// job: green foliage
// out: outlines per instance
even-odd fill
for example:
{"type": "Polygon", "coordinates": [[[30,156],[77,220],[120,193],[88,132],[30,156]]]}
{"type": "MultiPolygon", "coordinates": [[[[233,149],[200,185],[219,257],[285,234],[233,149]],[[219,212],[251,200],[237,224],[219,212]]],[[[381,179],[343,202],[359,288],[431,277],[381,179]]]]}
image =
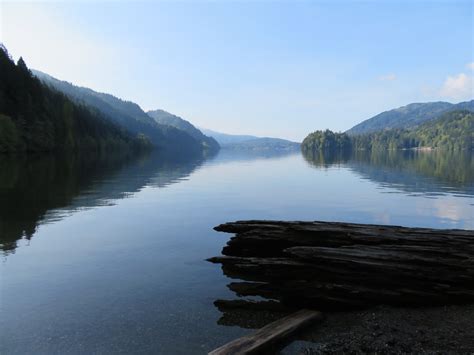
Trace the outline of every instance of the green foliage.
{"type": "Polygon", "coordinates": [[[466,150],[470,151],[474,150],[474,113],[466,110],[461,111],[456,111],[446,112],[437,119],[428,121],[423,124],[411,129],[389,129],[367,134],[355,135],[350,136],[345,133],[336,133],[329,131],[317,131],[307,136],[302,143],[302,152],[337,151],[341,152],[367,150],[365,151],[412,149],[433,149],[466,150]]]}
{"type": "Polygon", "coordinates": [[[146,150],[151,149],[153,145],[152,144],[149,138],[144,134],[138,134],[135,140],[135,144],[137,149],[142,150],[146,150]]]}
{"type": "Polygon", "coordinates": [[[153,146],[157,147],[164,148],[170,151],[201,154],[203,146],[200,139],[196,139],[188,130],[168,124],[161,124],[148,115],[135,103],[128,101],[122,100],[112,95],[104,93],[96,92],[88,88],[79,87],[67,82],[56,79],[44,73],[37,71],[33,71],[34,75],[40,79],[44,84],[62,93],[75,103],[81,105],[86,105],[93,108],[99,112],[103,117],[131,133],[133,136],[142,135],[146,136],[153,146]]]}
{"type": "Polygon", "coordinates": [[[15,124],[13,122],[10,117],[0,114],[0,152],[7,152],[17,150],[19,141],[18,139],[18,135],[15,124]]]}
{"type": "Polygon", "coordinates": [[[302,150],[305,151],[317,152],[320,151],[347,151],[351,150],[351,141],[348,135],[344,133],[335,133],[329,130],[323,131],[316,131],[310,134],[303,140],[302,145],[302,150]]]}
{"type": "Polygon", "coordinates": [[[82,105],[75,104],[63,94],[44,86],[41,82],[32,75],[21,57],[16,66],[4,47],[0,47],[0,72],[2,76],[0,83],[0,152],[9,152],[28,151],[32,152],[76,149],[101,150],[129,148],[141,144],[127,133],[107,120],[97,111],[82,105]]]}
{"type": "Polygon", "coordinates": [[[421,125],[412,129],[399,129],[385,130],[364,135],[350,136],[354,149],[359,150],[372,150],[428,148],[433,149],[470,150],[474,150],[474,113],[467,111],[452,111],[444,114],[435,120],[428,121],[421,125]]]}

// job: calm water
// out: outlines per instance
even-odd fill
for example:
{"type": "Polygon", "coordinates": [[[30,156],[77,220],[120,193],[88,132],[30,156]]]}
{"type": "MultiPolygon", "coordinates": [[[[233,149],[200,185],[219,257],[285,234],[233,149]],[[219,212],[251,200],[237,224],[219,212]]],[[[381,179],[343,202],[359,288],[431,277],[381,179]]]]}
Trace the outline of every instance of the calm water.
{"type": "Polygon", "coordinates": [[[209,159],[172,159],[156,154],[136,158],[110,157],[84,161],[70,157],[45,157],[32,159],[0,160],[0,292],[0,353],[62,354],[67,353],[203,353],[249,331],[235,326],[219,325],[220,313],[212,304],[215,299],[235,298],[225,286],[229,282],[218,267],[203,260],[218,255],[229,236],[212,231],[216,224],[239,219],[291,219],[340,221],[448,228],[474,229],[474,161],[471,156],[405,152],[343,157],[268,154],[260,156],[223,152],[209,159]]]}

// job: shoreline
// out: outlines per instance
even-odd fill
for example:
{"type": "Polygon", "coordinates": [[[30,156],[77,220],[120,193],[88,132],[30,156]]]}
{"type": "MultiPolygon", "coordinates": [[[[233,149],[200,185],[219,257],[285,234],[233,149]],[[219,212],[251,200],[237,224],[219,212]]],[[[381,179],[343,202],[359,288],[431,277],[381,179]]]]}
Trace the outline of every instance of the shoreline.
{"type": "Polygon", "coordinates": [[[420,354],[445,354],[474,353],[474,303],[464,305],[454,305],[437,307],[415,308],[381,306],[359,311],[328,313],[324,322],[309,328],[298,338],[303,340],[295,340],[282,350],[280,354],[299,354],[303,355],[324,354],[359,354],[366,353],[389,354],[411,353],[420,354]]]}

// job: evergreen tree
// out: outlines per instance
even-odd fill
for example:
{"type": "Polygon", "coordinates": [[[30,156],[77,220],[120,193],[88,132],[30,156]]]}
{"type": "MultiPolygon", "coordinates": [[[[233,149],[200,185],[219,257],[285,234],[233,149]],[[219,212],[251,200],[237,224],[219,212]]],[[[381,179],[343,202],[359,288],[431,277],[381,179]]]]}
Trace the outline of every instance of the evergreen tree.
{"type": "Polygon", "coordinates": [[[69,150],[73,149],[77,150],[88,149],[100,150],[148,146],[148,142],[145,137],[135,138],[104,118],[99,112],[84,106],[76,104],[62,94],[41,84],[39,80],[32,75],[25,62],[21,56],[16,66],[3,44],[0,48],[0,152],[69,150]]]}
{"type": "Polygon", "coordinates": [[[310,152],[326,151],[330,152],[339,151],[339,152],[365,150],[371,151],[384,150],[414,149],[419,148],[458,150],[474,151],[474,113],[470,111],[452,111],[443,114],[437,119],[428,121],[417,127],[410,129],[392,129],[384,130],[367,134],[349,136],[344,133],[335,133],[328,130],[324,131],[317,131],[310,134],[305,138],[302,144],[302,148],[303,152],[310,152]]]}

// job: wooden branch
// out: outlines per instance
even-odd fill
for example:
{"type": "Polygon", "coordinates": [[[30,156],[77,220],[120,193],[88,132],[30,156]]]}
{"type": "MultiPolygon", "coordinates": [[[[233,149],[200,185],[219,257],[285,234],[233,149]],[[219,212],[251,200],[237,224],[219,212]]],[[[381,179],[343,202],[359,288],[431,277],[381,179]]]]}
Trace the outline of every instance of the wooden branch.
{"type": "Polygon", "coordinates": [[[250,335],[237,339],[210,352],[209,355],[218,355],[251,354],[260,353],[271,348],[284,341],[292,335],[318,320],[324,318],[320,312],[311,310],[301,310],[269,324],[250,335]]]}

